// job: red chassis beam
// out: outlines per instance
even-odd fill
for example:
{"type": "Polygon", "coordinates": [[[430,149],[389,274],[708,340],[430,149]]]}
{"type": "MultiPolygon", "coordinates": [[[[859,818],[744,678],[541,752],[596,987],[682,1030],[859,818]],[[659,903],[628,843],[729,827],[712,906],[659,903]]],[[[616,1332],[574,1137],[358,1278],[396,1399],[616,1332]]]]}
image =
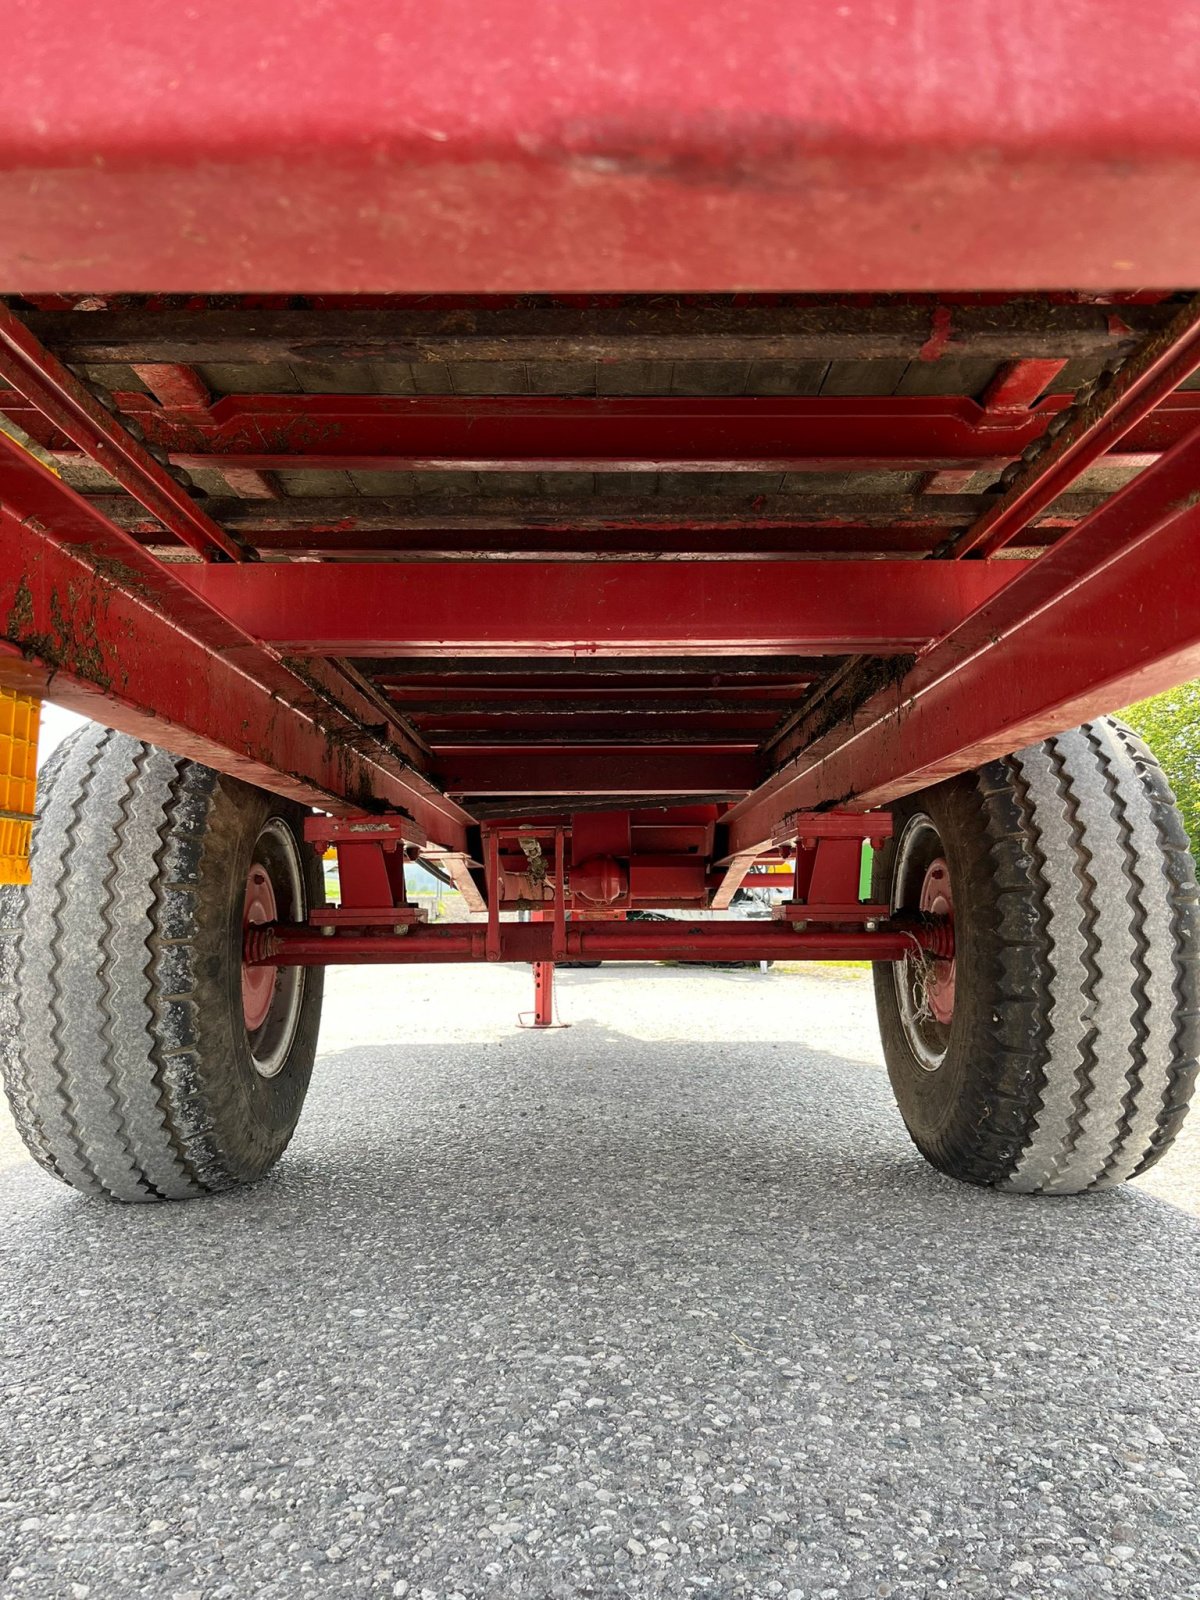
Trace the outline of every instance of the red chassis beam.
{"type": "MultiPolygon", "coordinates": [[[[1022,454],[1073,401],[1069,394],[1053,395],[1029,409],[989,410],[967,397],[744,398],[438,397],[299,395],[236,395],[219,399],[202,419],[191,408],[163,409],[147,394],[117,395],[122,411],[137,417],[150,442],[167,450],[175,463],[189,469],[233,467],[240,471],[341,470],[785,472],[789,471],[997,469],[1022,454]]],[[[1138,466],[1177,443],[1200,420],[1200,394],[1186,391],[1171,395],[1110,446],[1109,462],[1138,466]]],[[[68,461],[79,452],[32,407],[8,404],[5,413],[42,445],[68,461]]]]}
{"type": "MultiPolygon", "coordinates": [[[[1183,398],[1175,391],[1200,366],[1200,299],[1193,297],[1158,335],[1151,337],[1123,364],[1113,380],[1097,386],[1093,396],[1054,438],[1045,442],[1049,447],[1024,470],[1014,466],[1016,481],[966,531],[951,540],[945,553],[958,558],[993,555],[1020,535],[1033,518],[1045,510],[1094,463],[1130,444],[1142,428],[1183,398]]],[[[1190,432],[1195,423],[1189,423],[1181,437],[1190,432]]]]}
{"type": "Polygon", "coordinates": [[[1093,513],[949,635],[928,649],[901,682],[874,697],[831,731],[814,738],[802,722],[781,750],[792,758],[726,817],[729,854],[788,835],[794,814],[830,804],[876,806],[1179,683],[1200,671],[1200,587],[1195,560],[1200,534],[1200,435],[1199,430],[1093,513]]]}
{"type": "Polygon", "coordinates": [[[310,655],[432,656],[627,653],[659,651],[681,654],[904,652],[946,632],[1018,574],[1026,563],[1006,559],[998,562],[843,561],[799,563],[741,562],[732,576],[711,563],[611,562],[598,569],[577,563],[277,564],[226,566],[178,565],[172,569],[191,589],[251,634],[291,653],[310,655]]]}
{"type": "MultiPolygon", "coordinates": [[[[839,931],[795,930],[768,923],[755,924],[733,920],[696,923],[566,923],[561,959],[712,961],[902,959],[917,952],[932,935],[929,928],[839,931]]],[[[250,928],[245,951],[248,964],[259,966],[429,962],[467,962],[488,960],[486,923],[434,927],[415,925],[402,934],[341,928],[332,936],[302,925],[271,924],[250,928]]],[[[499,950],[492,958],[512,962],[552,961],[554,929],[550,923],[501,923],[498,928],[499,950]]]]}
{"type": "Polygon", "coordinates": [[[824,1],[610,0],[599,6],[535,0],[366,0],[350,9],[282,1],[182,9],[168,0],[47,0],[14,10],[5,31],[5,82],[21,87],[0,106],[0,287],[19,291],[118,286],[125,291],[335,291],[862,290],[1067,284],[1100,289],[1195,282],[1200,250],[1200,150],[1194,113],[1200,46],[1190,7],[1167,0],[1106,0],[1099,25],[1094,0],[1058,0],[1050,31],[1040,10],[1000,0],[875,0],[834,8],[824,1]]]}
{"type": "Polygon", "coordinates": [[[388,754],[335,708],[316,675],[309,683],[290,674],[217,613],[212,612],[134,545],[129,548],[111,524],[6,436],[0,433],[0,683],[41,695],[50,690],[56,702],[273,791],[332,811],[361,810],[365,801],[404,811],[438,844],[463,849],[468,815],[395,754],[388,754]]]}
{"type": "Polygon", "coordinates": [[[719,738],[701,747],[642,744],[536,746],[483,746],[444,748],[438,751],[439,778],[447,793],[454,796],[612,796],[619,803],[626,795],[724,795],[739,798],[754,786],[761,772],[753,747],[723,744],[719,738]]]}
{"type": "Polygon", "coordinates": [[[36,437],[47,428],[67,435],[81,454],[97,463],[176,537],[206,559],[245,560],[245,550],[197,506],[187,492],[124,426],[116,422],[88,391],[80,379],[40,345],[21,321],[0,305],[0,378],[25,398],[31,409],[26,415],[36,437]]]}

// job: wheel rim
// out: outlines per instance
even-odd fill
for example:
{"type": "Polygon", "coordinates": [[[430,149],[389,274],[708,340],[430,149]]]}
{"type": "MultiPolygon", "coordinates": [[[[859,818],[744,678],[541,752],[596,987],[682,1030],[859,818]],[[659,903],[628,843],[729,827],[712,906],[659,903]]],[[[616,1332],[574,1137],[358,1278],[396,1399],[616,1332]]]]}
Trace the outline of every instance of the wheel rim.
{"type": "MultiPolygon", "coordinates": [[[[923,1072],[936,1072],[944,1062],[949,1045],[956,995],[956,959],[940,960],[915,950],[911,956],[892,965],[901,1022],[911,1053],[923,1072]]],[[[936,825],[922,812],[909,819],[897,841],[891,905],[894,912],[915,912],[954,919],[954,899],[950,869],[936,825]]]]}
{"type": "MultiPolygon", "coordinates": [[[[242,1010],[250,1056],[256,1071],[265,1078],[275,1077],[285,1065],[298,1027],[304,988],[304,971],[298,967],[250,967],[243,962],[241,973],[242,1010]]],[[[303,869],[296,839],[283,819],[273,817],[264,824],[255,843],[245,885],[243,904],[243,934],[247,927],[275,921],[301,921],[306,912],[303,869]]]]}

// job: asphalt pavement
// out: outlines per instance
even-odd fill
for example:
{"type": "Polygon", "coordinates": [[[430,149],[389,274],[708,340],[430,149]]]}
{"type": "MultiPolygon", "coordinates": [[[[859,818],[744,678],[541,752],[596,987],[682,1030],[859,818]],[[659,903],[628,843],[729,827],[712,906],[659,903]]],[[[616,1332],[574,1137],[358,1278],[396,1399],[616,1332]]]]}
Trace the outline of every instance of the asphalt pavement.
{"type": "Polygon", "coordinates": [[[564,1030],[533,1035],[512,1025],[531,1000],[527,969],[333,973],[317,1076],[298,1138],[274,1176],[257,1189],[181,1205],[133,1208],[85,1202],[0,1150],[0,1595],[88,1600],[379,1595],[424,1600],[630,1596],[803,1597],[1200,1597],[1200,1220],[1159,1194],[1194,1200],[1199,1164],[1191,1141],[1159,1184],[1063,1201],[1008,1197],[958,1186],[929,1171],[908,1143],[881,1070],[866,975],[612,967],[559,975],[564,1030]]]}

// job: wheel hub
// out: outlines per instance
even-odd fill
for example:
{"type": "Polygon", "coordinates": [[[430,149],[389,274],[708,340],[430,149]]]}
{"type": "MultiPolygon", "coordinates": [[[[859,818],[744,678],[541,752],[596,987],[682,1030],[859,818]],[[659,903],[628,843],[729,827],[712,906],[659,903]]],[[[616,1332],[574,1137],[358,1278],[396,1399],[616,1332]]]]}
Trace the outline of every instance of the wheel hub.
{"type": "MultiPolygon", "coordinates": [[[[270,1010],[278,972],[277,967],[249,966],[243,962],[241,979],[244,1022],[248,1033],[254,1033],[264,1025],[270,1010]]],[[[261,863],[253,862],[247,875],[243,911],[243,928],[277,921],[277,903],[269,874],[261,863]]]]}
{"type": "MultiPolygon", "coordinates": [[[[915,1064],[923,1072],[937,1073],[947,1056],[956,995],[956,958],[917,947],[915,938],[912,954],[892,966],[901,1025],[915,1064]]],[[[917,813],[909,817],[896,840],[891,902],[896,917],[939,918],[953,932],[954,898],[949,864],[938,829],[929,814],[917,813]]],[[[948,940],[942,943],[942,949],[954,947],[948,940]]]]}
{"type": "MultiPolygon", "coordinates": [[[[277,1076],[285,1067],[300,1018],[306,980],[302,968],[247,965],[243,957],[241,972],[242,1009],[250,1055],[256,1072],[265,1079],[277,1076]]],[[[293,923],[305,921],[307,909],[303,869],[297,843],[287,824],[281,818],[270,818],[262,827],[252,853],[243,896],[242,947],[245,951],[247,930],[275,922],[293,923]]]]}
{"type": "MultiPolygon", "coordinates": [[[[953,1015],[955,998],[956,962],[951,958],[929,960],[925,978],[925,995],[929,1010],[938,1023],[948,1027],[953,1015]]],[[[919,907],[924,914],[946,918],[953,924],[953,897],[948,863],[944,857],[937,857],[927,868],[921,889],[919,907]]]]}

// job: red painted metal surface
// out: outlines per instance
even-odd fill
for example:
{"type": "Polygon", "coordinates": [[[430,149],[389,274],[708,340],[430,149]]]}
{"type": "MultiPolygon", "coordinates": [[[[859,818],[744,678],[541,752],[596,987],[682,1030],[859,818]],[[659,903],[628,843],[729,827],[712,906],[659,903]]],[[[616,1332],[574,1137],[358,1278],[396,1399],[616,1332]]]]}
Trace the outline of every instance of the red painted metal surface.
{"type": "Polygon", "coordinates": [[[305,818],[305,840],[322,853],[331,846],[336,853],[339,903],[337,907],[322,906],[310,912],[309,921],[313,927],[334,927],[347,923],[385,926],[397,931],[425,920],[427,913],[408,902],[404,870],[410,847],[415,852],[425,840],[407,817],[360,814],[342,818],[320,815],[305,818]]]}
{"type": "Polygon", "coordinates": [[[132,370],[145,384],[161,408],[194,417],[202,423],[210,418],[213,398],[205,382],[191,366],[178,363],[144,363],[132,362],[132,370]]]}
{"type": "Polygon", "coordinates": [[[606,563],[602,568],[548,562],[300,565],[264,564],[251,567],[179,566],[179,579],[252,635],[294,654],[391,656],[672,653],[904,652],[945,632],[1022,571],[1023,562],[917,564],[913,562],[739,563],[735,580],[711,564],[606,563]]]}
{"type": "MultiPolygon", "coordinates": [[[[934,930],[916,925],[906,930],[792,930],[771,922],[715,921],[699,922],[567,922],[560,951],[554,954],[554,927],[544,923],[497,923],[494,959],[517,962],[565,959],[710,961],[904,959],[935,937],[934,930]]],[[[414,927],[402,936],[377,931],[340,929],[330,938],[302,926],[284,925],[249,930],[246,957],[250,965],[307,965],[479,961],[488,958],[488,926],[481,923],[414,927]]]]}
{"type": "Polygon", "coordinates": [[[72,439],[76,446],[132,495],[176,537],[207,560],[223,558],[234,562],[244,559],[244,549],[202,511],[179,483],[90,395],[79,378],[50,355],[8,309],[0,305],[0,378],[24,397],[53,427],[72,439]]]}
{"type": "Polygon", "coordinates": [[[615,857],[608,855],[591,855],[571,866],[569,877],[569,885],[573,897],[594,906],[611,906],[627,897],[629,885],[628,873],[615,857]]]}
{"type": "Polygon", "coordinates": [[[0,107],[0,288],[20,290],[118,286],[127,290],[658,290],[1165,285],[1196,281],[1200,247],[1200,143],[1194,114],[1200,43],[1190,8],[1163,0],[1058,0],[1051,28],[1042,9],[1001,0],[874,0],[832,9],[823,1],[611,0],[590,7],[561,0],[368,0],[348,10],[273,0],[182,9],[166,0],[49,0],[14,12],[5,30],[5,81],[20,87],[0,107]]]}
{"type": "Polygon", "coordinates": [[[317,672],[304,683],[176,581],[173,572],[162,567],[8,437],[0,432],[4,534],[0,578],[0,632],[12,650],[0,664],[3,682],[41,694],[52,680],[54,701],[273,791],[334,811],[360,809],[365,796],[408,811],[430,837],[445,845],[464,847],[466,814],[398,755],[390,756],[375,742],[345,737],[358,726],[339,715],[317,672]]]}
{"type": "MultiPolygon", "coordinates": [[[[621,398],[574,396],[449,396],[233,395],[218,400],[208,413],[158,407],[147,394],[118,394],[119,404],[177,464],[189,469],[280,470],[623,471],[757,472],[1000,468],[1031,445],[1072,402],[1069,394],[1051,395],[1033,407],[981,404],[967,397],[621,398]]],[[[1120,430],[1100,435],[1091,457],[1115,449],[1114,461],[1138,464],[1177,443],[1200,419],[1200,393],[1167,394],[1189,371],[1186,367],[1120,430]]],[[[7,413],[42,445],[69,461],[76,453],[35,408],[8,406],[7,413]]],[[[1032,362],[1021,367],[1052,368],[1062,363],[1032,362]]]]}
{"type": "MultiPolygon", "coordinates": [[[[254,1032],[263,1025],[269,1013],[275,990],[276,967],[242,965],[241,992],[244,1023],[248,1032],[254,1032]]],[[[243,902],[243,928],[272,924],[279,914],[270,875],[258,861],[252,863],[247,876],[243,902]]]]}
{"type": "Polygon", "coordinates": [[[708,900],[706,861],[693,855],[659,856],[636,854],[629,860],[629,904],[633,906],[704,906],[708,900]]]}
{"type": "Polygon", "coordinates": [[[1003,430],[1013,423],[1022,421],[1040,397],[1049,392],[1067,363],[1061,360],[1036,359],[1015,361],[1000,369],[979,400],[983,414],[980,425],[989,431],[997,429],[1003,430]]]}
{"type": "Polygon", "coordinates": [[[408,902],[404,877],[405,854],[396,844],[377,840],[357,841],[342,838],[335,845],[338,866],[339,904],[336,908],[325,906],[310,912],[309,922],[313,927],[328,928],[343,925],[374,925],[388,927],[397,932],[426,920],[427,912],[408,902]]]}
{"type": "MultiPolygon", "coordinates": [[[[774,914],[781,919],[797,923],[858,921],[888,915],[888,907],[862,905],[859,897],[864,829],[873,825],[869,820],[860,818],[857,835],[850,827],[826,834],[805,835],[801,830],[794,856],[792,892],[790,899],[774,909],[774,914]]],[[[798,828],[819,828],[819,822],[803,818],[798,828]]]]}
{"type": "Polygon", "coordinates": [[[570,712],[560,715],[511,713],[461,716],[409,716],[412,723],[434,747],[468,748],[475,742],[488,745],[510,743],[516,746],[610,744],[624,736],[659,743],[740,745],[753,749],[771,730],[779,718],[769,710],[750,713],[735,708],[728,712],[709,709],[687,717],[667,717],[639,709],[624,716],[605,708],[587,712],[570,712]]]}
{"type": "MultiPolygon", "coordinates": [[[[956,988],[956,963],[952,956],[932,961],[925,982],[926,1002],[935,1020],[945,1027],[951,1022],[955,1006],[956,988]]],[[[954,910],[952,882],[948,864],[944,858],[938,857],[929,865],[922,884],[919,901],[920,910],[927,915],[947,920],[952,927],[954,910]]]]}
{"type": "Polygon", "coordinates": [[[550,961],[534,961],[533,966],[534,990],[534,1008],[532,1025],[536,1030],[556,1027],[554,1016],[554,963],[550,961]]]}
{"type": "Polygon", "coordinates": [[[632,813],[627,809],[615,809],[610,811],[592,813],[582,812],[572,815],[570,841],[570,865],[572,876],[579,865],[594,859],[628,857],[633,850],[632,813]]]}
{"type": "MultiPolygon", "coordinates": [[[[1059,351],[988,346],[996,377],[972,398],[637,399],[209,393],[223,384],[180,357],[131,363],[149,391],[119,398],[176,465],[212,468],[243,495],[281,495],[276,469],[567,472],[910,472],[935,509],[876,531],[875,553],[940,555],[991,555],[1043,520],[1070,529],[1040,561],[767,561],[742,541],[757,514],[782,537],[761,554],[829,553],[873,528],[826,512],[829,540],[803,553],[751,482],[706,547],[666,484],[666,526],[643,535],[637,513],[613,506],[609,546],[574,520],[566,488],[516,561],[497,557],[497,527],[524,528],[519,487],[495,529],[474,508],[401,509],[405,537],[432,534],[439,515],[475,537],[453,549],[489,562],[211,564],[245,555],[235,517],[271,532],[259,508],[219,501],[231,522],[197,504],[9,313],[0,311],[2,409],[75,468],[87,456],[139,502],[137,540],[0,438],[2,681],[55,689],[56,698],[298,799],[344,811],[401,806],[440,845],[471,901],[469,813],[436,789],[431,773],[491,818],[505,805],[548,806],[540,863],[521,849],[522,830],[486,828],[487,925],[409,932],[401,850],[388,837],[339,835],[344,905],[324,918],[337,937],[285,930],[290,959],[560,959],[568,949],[748,951],[898,955],[914,937],[897,931],[569,929],[565,911],[728,901],[743,877],[797,835],[791,922],[859,922],[882,912],[857,900],[861,824],[826,833],[811,807],[873,806],[1186,675],[1200,666],[1200,594],[1193,576],[1200,512],[1200,396],[1171,392],[1200,361],[1200,325],[1193,305],[1065,429],[1059,351]],[[918,656],[906,674],[839,719],[836,685],[812,716],[772,703],[737,710],[728,683],[712,683],[719,706],[613,709],[619,677],[595,707],[439,707],[416,709],[403,669],[538,658],[796,659],[784,696],[812,680],[801,656],[918,656]],[[1082,522],[1051,502],[1094,464],[1146,466],[1142,477],[1082,522]],[[1025,453],[1027,468],[986,510],[950,514],[944,495],[1025,453]],[[706,819],[637,822],[623,798],[711,797],[706,819]],[[345,655],[397,658],[393,685],[419,725],[406,721],[345,655]],[[545,553],[738,556],[737,563],[546,561],[545,553]],[[518,930],[499,915],[516,895],[554,910],[549,926],[518,930]],[[617,802],[606,824],[566,822],[575,805],[617,802]],[[727,799],[725,859],[714,872],[714,827],[727,799]],[[172,540],[205,559],[165,566],[172,540]]],[[[299,290],[315,327],[324,290],[438,290],[452,324],[456,290],[863,290],[1181,284],[1200,282],[1200,33],[1184,9],[1113,0],[1098,30],[1094,3],[1060,0],[1053,27],[1007,0],[865,0],[854,6],[611,0],[596,9],[549,0],[362,4],[351,19],[297,5],[182,16],[155,0],[99,11],[98,0],[51,0],[35,21],[18,12],[5,33],[9,95],[0,107],[0,289],[299,290]],[[85,59],[61,48],[66,22],[91,42],[85,59]]],[[[911,342],[913,387],[983,387],[955,342],[955,308],[939,298],[911,342]]],[[[378,549],[388,512],[369,505],[327,515],[339,553],[378,549]]],[[[298,509],[279,500],[274,554],[320,554],[319,528],[286,547],[298,509]]],[[[299,365],[372,359],[314,347],[310,331],[299,365]]],[[[1107,327],[1121,357],[1133,336],[1115,308],[1107,327]]],[[[396,552],[437,555],[431,540],[396,552]]]]}
{"type": "Polygon", "coordinates": [[[543,747],[467,747],[439,752],[439,778],[448,795],[459,797],[510,796],[610,796],[617,800],[640,795],[724,795],[738,798],[755,785],[759,772],[752,749],[713,745],[697,750],[685,746],[632,745],[543,747]]]}
{"type": "Polygon", "coordinates": [[[0,510],[6,561],[0,565],[0,611],[7,643],[0,659],[0,683],[42,696],[50,691],[56,703],[305,804],[341,809],[347,805],[346,794],[372,789],[396,803],[406,803],[431,836],[451,845],[463,838],[462,811],[427,788],[428,799],[363,756],[332,739],[310,713],[289,710],[279,698],[207,645],[181,631],[154,606],[110,584],[88,564],[55,547],[39,533],[0,510]]]}
{"type": "Polygon", "coordinates": [[[1200,530],[1200,436],[1199,432],[1143,473],[1022,573],[1014,583],[921,657],[910,673],[846,721],[804,747],[802,730],[780,749],[793,758],[727,816],[731,853],[783,834],[795,824],[791,814],[834,801],[877,805],[1181,682],[1200,671],[1200,591],[1195,574],[1200,530]]]}
{"type": "Polygon", "coordinates": [[[407,818],[401,815],[382,815],[358,812],[344,816],[335,816],[319,813],[306,818],[304,826],[304,840],[321,852],[342,842],[377,842],[401,848],[409,845],[422,846],[425,842],[423,833],[407,818]]]}
{"type": "MultiPolygon", "coordinates": [[[[1028,524],[1091,465],[1135,437],[1139,423],[1153,423],[1183,397],[1172,392],[1200,366],[1200,299],[1194,299],[1179,313],[1172,325],[1135,355],[1087,409],[1051,443],[1043,458],[962,536],[953,541],[953,556],[991,555],[1013,541],[1028,524]]],[[[1181,437],[1187,437],[1195,426],[1197,413],[1194,409],[1181,437]]]]}

